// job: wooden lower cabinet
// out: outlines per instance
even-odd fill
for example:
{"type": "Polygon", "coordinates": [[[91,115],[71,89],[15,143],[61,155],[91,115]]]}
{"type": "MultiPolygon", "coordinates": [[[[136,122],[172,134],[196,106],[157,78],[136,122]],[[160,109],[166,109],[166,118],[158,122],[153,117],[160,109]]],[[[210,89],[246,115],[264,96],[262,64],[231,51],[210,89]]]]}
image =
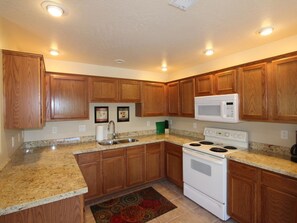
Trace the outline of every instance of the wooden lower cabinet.
{"type": "Polygon", "coordinates": [[[78,154],[76,158],[79,165],[79,167],[83,175],[88,187],[88,193],[84,195],[85,200],[88,200],[101,195],[102,193],[102,186],[101,181],[102,183],[101,168],[101,152],[90,152],[92,153],[78,154]]]}
{"type": "Polygon", "coordinates": [[[159,179],[163,177],[164,175],[164,152],[163,143],[154,143],[150,144],[147,144],[146,147],[146,181],[151,181],[159,179]]]}
{"type": "Polygon", "coordinates": [[[0,216],[0,223],[84,223],[84,205],[83,196],[79,195],[74,197],[68,198],[54,202],[27,209],[10,214],[2,216],[0,216]]]}
{"type": "Polygon", "coordinates": [[[134,186],[139,185],[145,183],[145,146],[141,145],[142,146],[138,146],[127,148],[127,152],[126,169],[127,172],[126,177],[126,184],[129,188],[129,186],[134,186]]]}
{"type": "Polygon", "coordinates": [[[266,223],[280,222],[285,223],[297,223],[297,180],[286,176],[274,173],[244,164],[233,161],[228,161],[228,214],[234,219],[239,222],[246,223],[244,222],[251,223],[255,222],[266,223]]]}
{"type": "Polygon", "coordinates": [[[182,146],[166,142],[165,143],[165,170],[166,176],[168,179],[169,180],[175,184],[180,187],[183,187],[182,160],[182,146]]]}
{"type": "Polygon", "coordinates": [[[113,150],[103,151],[102,156],[102,164],[103,186],[103,193],[105,194],[115,192],[125,188],[126,169],[125,166],[126,166],[125,161],[125,150],[123,149],[115,149],[117,150],[113,150]]]}

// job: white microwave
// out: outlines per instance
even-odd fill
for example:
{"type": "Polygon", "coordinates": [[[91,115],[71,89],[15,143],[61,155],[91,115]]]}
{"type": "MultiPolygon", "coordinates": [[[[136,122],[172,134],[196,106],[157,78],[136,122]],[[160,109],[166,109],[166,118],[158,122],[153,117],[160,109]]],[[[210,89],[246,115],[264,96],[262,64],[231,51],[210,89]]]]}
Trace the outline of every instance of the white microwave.
{"type": "Polygon", "coordinates": [[[219,95],[195,97],[195,119],[199,120],[208,121],[220,122],[235,123],[239,122],[239,103],[238,94],[226,94],[224,95],[219,95]]]}

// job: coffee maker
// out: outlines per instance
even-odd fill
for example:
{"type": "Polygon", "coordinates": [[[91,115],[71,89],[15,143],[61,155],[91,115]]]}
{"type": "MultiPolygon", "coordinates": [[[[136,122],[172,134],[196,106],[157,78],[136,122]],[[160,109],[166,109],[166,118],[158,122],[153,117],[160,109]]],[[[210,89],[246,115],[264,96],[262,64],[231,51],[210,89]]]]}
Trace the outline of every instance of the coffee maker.
{"type": "Polygon", "coordinates": [[[294,144],[291,148],[291,156],[292,154],[291,159],[293,162],[297,162],[297,130],[296,133],[296,144],[294,144]]]}

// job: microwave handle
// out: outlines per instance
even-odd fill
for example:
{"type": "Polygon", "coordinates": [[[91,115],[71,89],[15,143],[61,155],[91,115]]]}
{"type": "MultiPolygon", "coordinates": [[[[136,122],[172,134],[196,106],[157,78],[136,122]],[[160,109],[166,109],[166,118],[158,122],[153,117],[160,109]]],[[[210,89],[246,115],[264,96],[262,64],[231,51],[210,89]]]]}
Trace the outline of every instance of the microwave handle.
{"type": "Polygon", "coordinates": [[[222,101],[221,104],[221,117],[225,118],[226,116],[226,101],[222,101]]]}

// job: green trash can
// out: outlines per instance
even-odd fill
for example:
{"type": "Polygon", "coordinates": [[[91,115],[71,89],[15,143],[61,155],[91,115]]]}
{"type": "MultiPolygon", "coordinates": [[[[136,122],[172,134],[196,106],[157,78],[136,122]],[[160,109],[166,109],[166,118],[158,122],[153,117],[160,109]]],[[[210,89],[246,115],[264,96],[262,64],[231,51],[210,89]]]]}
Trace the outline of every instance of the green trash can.
{"type": "Polygon", "coordinates": [[[161,122],[156,122],[156,134],[164,134],[165,132],[165,122],[163,121],[161,122]]]}

